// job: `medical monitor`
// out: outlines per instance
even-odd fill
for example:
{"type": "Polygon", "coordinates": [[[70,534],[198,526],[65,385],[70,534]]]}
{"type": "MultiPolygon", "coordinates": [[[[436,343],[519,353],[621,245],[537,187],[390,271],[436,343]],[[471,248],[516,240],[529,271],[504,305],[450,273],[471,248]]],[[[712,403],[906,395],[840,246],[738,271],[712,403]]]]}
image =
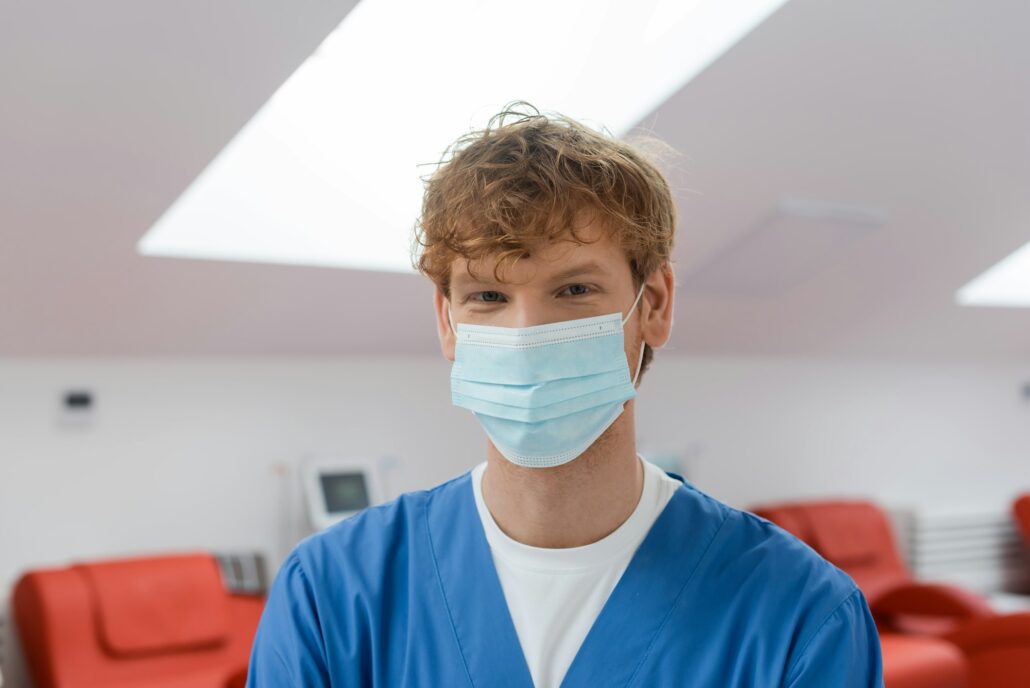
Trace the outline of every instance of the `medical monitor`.
{"type": "Polygon", "coordinates": [[[303,465],[303,476],[309,519],[313,528],[320,530],[351,516],[381,500],[381,495],[373,461],[365,459],[321,458],[308,458],[303,465]]]}

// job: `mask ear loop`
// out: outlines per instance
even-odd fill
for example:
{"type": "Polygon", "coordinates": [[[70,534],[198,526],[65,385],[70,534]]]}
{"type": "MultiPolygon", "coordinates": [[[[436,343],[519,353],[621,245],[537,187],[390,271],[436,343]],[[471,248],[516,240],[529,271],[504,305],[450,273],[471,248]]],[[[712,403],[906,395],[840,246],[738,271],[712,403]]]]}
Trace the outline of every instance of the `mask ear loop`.
{"type": "Polygon", "coordinates": [[[641,371],[642,361],[644,353],[646,347],[646,343],[642,341],[640,348],[640,353],[636,370],[632,383],[635,388],[641,371]]]}
{"type": "Polygon", "coordinates": [[[624,325],[632,316],[641,298],[646,285],[647,284],[641,284],[641,286],[632,305],[627,314],[622,320],[622,325],[624,325]]]}
{"type": "MultiPolygon", "coordinates": [[[[632,384],[635,388],[641,371],[642,361],[644,354],[646,343],[642,341],[640,347],[640,352],[636,369],[633,379],[632,384]]],[[[642,283],[634,302],[629,312],[622,321],[622,325],[624,325],[634,313],[641,298],[646,285],[642,283]]]]}

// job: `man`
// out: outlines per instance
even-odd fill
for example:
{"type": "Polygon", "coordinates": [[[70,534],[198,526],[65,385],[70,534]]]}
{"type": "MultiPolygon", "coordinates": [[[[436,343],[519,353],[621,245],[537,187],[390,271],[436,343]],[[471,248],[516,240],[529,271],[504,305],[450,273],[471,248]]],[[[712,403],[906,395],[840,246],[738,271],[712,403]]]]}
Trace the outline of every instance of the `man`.
{"type": "Polygon", "coordinates": [[[407,494],[303,540],[291,553],[276,577],[254,642],[248,686],[467,686],[556,687],[640,686],[881,687],[880,644],[865,599],[849,577],[770,522],[731,508],[643,459],[635,451],[634,398],[643,372],[671,333],[674,289],[671,255],[675,215],[669,188],[661,174],[632,147],[561,117],[507,109],[486,128],[458,140],[446,162],[428,180],[418,234],[417,266],[436,283],[435,310],[442,351],[452,363],[452,401],[473,411],[486,432],[486,460],[471,471],[431,490],[407,494]]]}

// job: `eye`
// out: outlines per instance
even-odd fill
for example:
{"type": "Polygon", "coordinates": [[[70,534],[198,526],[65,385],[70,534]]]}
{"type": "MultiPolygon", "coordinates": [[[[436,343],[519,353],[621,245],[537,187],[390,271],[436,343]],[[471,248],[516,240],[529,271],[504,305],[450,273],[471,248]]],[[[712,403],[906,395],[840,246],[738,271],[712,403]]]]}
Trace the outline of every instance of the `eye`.
{"type": "Polygon", "coordinates": [[[573,284],[563,289],[561,293],[567,293],[572,296],[581,296],[589,293],[593,290],[585,284],[573,284]]]}
{"type": "Polygon", "coordinates": [[[501,302],[504,297],[499,291],[484,291],[482,292],[478,292],[470,295],[470,300],[488,303],[494,303],[501,302]]]}

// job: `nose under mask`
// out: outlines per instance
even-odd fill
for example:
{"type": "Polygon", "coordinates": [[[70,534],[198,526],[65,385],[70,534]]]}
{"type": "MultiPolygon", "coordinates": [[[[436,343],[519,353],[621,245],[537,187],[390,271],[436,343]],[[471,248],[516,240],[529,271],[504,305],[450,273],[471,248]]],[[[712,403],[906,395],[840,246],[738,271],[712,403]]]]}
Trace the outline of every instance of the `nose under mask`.
{"type": "Polygon", "coordinates": [[[513,328],[459,323],[455,330],[457,341],[451,376],[452,404],[472,411],[500,453],[511,462],[524,467],[543,468],[566,464],[585,452],[623,412],[625,402],[635,397],[645,345],[642,341],[636,369],[632,379],[624,349],[624,325],[635,311],[645,288],[642,284],[626,317],[618,313],[520,328],[513,328]]]}

